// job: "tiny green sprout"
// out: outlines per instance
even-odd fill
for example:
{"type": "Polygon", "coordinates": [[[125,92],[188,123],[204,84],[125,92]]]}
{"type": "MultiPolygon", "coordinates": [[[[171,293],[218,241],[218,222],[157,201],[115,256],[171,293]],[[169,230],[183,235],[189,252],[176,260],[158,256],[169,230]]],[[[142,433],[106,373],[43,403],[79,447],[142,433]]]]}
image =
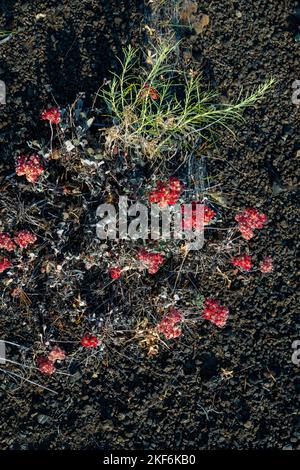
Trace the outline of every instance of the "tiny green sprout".
{"type": "Polygon", "coordinates": [[[200,308],[202,308],[205,300],[205,297],[201,294],[199,294],[194,301],[194,305],[195,305],[200,308]]]}

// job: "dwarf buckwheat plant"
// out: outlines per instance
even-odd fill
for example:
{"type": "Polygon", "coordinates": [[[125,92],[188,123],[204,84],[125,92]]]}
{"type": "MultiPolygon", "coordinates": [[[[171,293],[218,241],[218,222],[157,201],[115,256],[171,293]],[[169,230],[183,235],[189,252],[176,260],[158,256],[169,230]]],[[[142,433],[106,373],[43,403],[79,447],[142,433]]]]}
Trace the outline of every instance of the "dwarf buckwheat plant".
{"type": "Polygon", "coordinates": [[[52,375],[54,373],[56,369],[54,363],[46,357],[45,356],[41,356],[37,358],[36,362],[37,366],[40,371],[41,372],[48,375],[52,375]]]}
{"type": "Polygon", "coordinates": [[[144,266],[148,269],[148,273],[150,274],[154,274],[158,271],[159,267],[163,264],[165,260],[164,256],[160,253],[155,253],[149,252],[143,249],[138,253],[138,260],[141,261],[144,266]]]}
{"type": "Polygon", "coordinates": [[[259,268],[262,273],[268,273],[273,271],[273,262],[271,257],[270,256],[266,256],[260,264],[259,268]]]}
{"type": "Polygon", "coordinates": [[[229,315],[229,311],[227,307],[223,306],[220,305],[218,301],[214,299],[209,298],[204,301],[204,310],[202,314],[203,318],[213,323],[217,326],[219,327],[223,327],[226,323],[229,315]]]}
{"type": "Polygon", "coordinates": [[[8,233],[0,232],[0,248],[4,249],[10,252],[14,250],[16,247],[16,246],[8,233]]]}
{"type": "Polygon", "coordinates": [[[44,173],[44,169],[41,163],[39,155],[21,155],[17,157],[16,164],[16,173],[19,177],[25,175],[28,182],[36,183],[40,175],[44,173]]]}
{"type": "Polygon", "coordinates": [[[163,318],[156,328],[159,333],[163,335],[164,335],[167,340],[175,338],[180,336],[182,332],[181,328],[176,324],[179,323],[183,320],[183,316],[181,312],[173,307],[171,307],[168,314],[163,318]]]}
{"type": "Polygon", "coordinates": [[[7,258],[3,258],[1,259],[0,260],[0,273],[4,272],[4,271],[10,267],[11,267],[11,263],[7,258]]]}
{"type": "Polygon", "coordinates": [[[87,333],[82,337],[81,341],[81,345],[84,347],[89,348],[96,348],[100,343],[99,338],[98,340],[97,336],[87,333]]]}
{"type": "Polygon", "coordinates": [[[261,229],[267,220],[267,216],[263,213],[259,213],[257,209],[253,208],[247,208],[241,213],[236,215],[235,220],[239,222],[238,227],[242,235],[246,240],[250,240],[254,236],[253,229],[261,229]]]}
{"type": "Polygon", "coordinates": [[[175,205],[179,199],[181,193],[184,186],[180,181],[180,180],[174,177],[171,177],[168,182],[157,181],[156,185],[156,189],[152,191],[149,196],[149,201],[152,203],[157,203],[161,208],[165,208],[169,205],[175,205]]]}
{"type": "Polygon", "coordinates": [[[60,347],[56,346],[54,346],[48,355],[48,359],[53,363],[58,360],[60,361],[65,359],[65,353],[60,347]]]}
{"type": "Polygon", "coordinates": [[[247,271],[248,271],[252,268],[252,264],[251,259],[252,259],[251,255],[245,254],[243,255],[231,258],[231,262],[234,266],[239,267],[247,271]]]}
{"type": "Polygon", "coordinates": [[[60,112],[59,108],[53,107],[51,108],[43,111],[41,115],[41,119],[43,120],[47,120],[52,124],[57,124],[60,122],[61,116],[61,110],[60,112]]]}
{"type": "Polygon", "coordinates": [[[26,248],[29,245],[35,243],[37,239],[36,235],[26,230],[21,230],[23,231],[19,231],[14,237],[14,241],[18,246],[22,248],[26,248]]]}

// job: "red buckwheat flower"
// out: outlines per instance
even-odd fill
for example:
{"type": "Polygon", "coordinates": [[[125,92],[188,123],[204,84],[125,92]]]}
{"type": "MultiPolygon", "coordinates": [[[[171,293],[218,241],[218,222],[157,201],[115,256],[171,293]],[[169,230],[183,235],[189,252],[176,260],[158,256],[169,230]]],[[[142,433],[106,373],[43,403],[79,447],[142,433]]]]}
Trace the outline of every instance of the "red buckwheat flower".
{"type": "Polygon", "coordinates": [[[109,274],[111,278],[112,279],[116,279],[120,278],[122,271],[122,269],[118,267],[113,267],[109,269],[109,274]]]}
{"type": "Polygon", "coordinates": [[[211,220],[215,218],[216,214],[216,213],[213,209],[208,206],[205,205],[204,208],[204,224],[208,224],[212,221],[211,220]]]}
{"type": "Polygon", "coordinates": [[[100,343],[99,338],[98,340],[97,336],[87,333],[82,337],[81,341],[81,345],[84,347],[89,348],[96,348],[100,343]]]}
{"type": "Polygon", "coordinates": [[[256,208],[247,208],[241,213],[236,215],[235,220],[239,222],[238,227],[242,235],[246,240],[250,240],[254,236],[253,229],[261,229],[267,220],[267,216],[263,213],[259,213],[256,208]]]}
{"type": "Polygon", "coordinates": [[[37,239],[36,235],[26,230],[18,231],[14,238],[14,242],[19,246],[22,248],[26,248],[29,245],[35,243],[37,239]]]}
{"type": "MultiPolygon", "coordinates": [[[[199,201],[194,201],[191,203],[192,207],[191,214],[188,215],[190,216],[184,215],[184,205],[181,206],[182,212],[184,218],[182,222],[182,225],[185,230],[191,230],[193,229],[197,231],[202,229],[202,222],[201,220],[197,221],[197,206],[201,204],[203,204],[199,201]]],[[[206,225],[210,223],[212,219],[216,216],[216,212],[208,206],[207,205],[203,205],[203,218],[204,216],[203,224],[206,225]]]]}
{"type": "Polygon", "coordinates": [[[181,193],[184,186],[177,177],[171,177],[168,182],[157,181],[156,185],[156,189],[150,192],[149,199],[150,203],[157,203],[161,208],[165,208],[169,205],[175,205],[179,199],[181,193]]]}
{"type": "Polygon", "coordinates": [[[142,262],[144,266],[148,269],[148,273],[150,274],[154,274],[158,271],[159,267],[163,264],[165,259],[163,255],[160,253],[152,253],[142,249],[138,254],[138,260],[142,262]]]}
{"type": "Polygon", "coordinates": [[[6,258],[2,258],[1,260],[0,258],[0,273],[4,272],[7,269],[12,265],[10,261],[6,258]]]}
{"type": "Polygon", "coordinates": [[[168,321],[169,321],[175,324],[182,321],[183,319],[184,318],[182,313],[178,310],[173,307],[170,307],[169,309],[169,313],[164,317],[168,319],[168,321]]]}
{"type": "Polygon", "coordinates": [[[40,371],[41,372],[48,375],[51,375],[56,371],[54,363],[46,357],[42,356],[40,356],[36,361],[37,366],[40,371]]]}
{"type": "Polygon", "coordinates": [[[48,357],[49,361],[53,362],[53,363],[58,360],[64,360],[65,358],[65,353],[60,347],[56,346],[55,345],[48,355],[48,357]]]}
{"type": "Polygon", "coordinates": [[[176,324],[183,320],[183,316],[181,312],[173,307],[170,307],[169,312],[161,321],[157,326],[157,330],[160,334],[164,335],[167,340],[175,338],[180,336],[182,332],[181,328],[176,324]]]}
{"type": "Polygon", "coordinates": [[[59,108],[53,107],[51,108],[43,111],[41,115],[41,119],[43,120],[47,120],[52,124],[57,124],[60,122],[61,114],[61,110],[60,112],[59,108]]]}
{"type": "Polygon", "coordinates": [[[141,94],[142,98],[147,98],[145,97],[150,96],[152,100],[156,100],[159,98],[159,94],[157,90],[153,87],[149,86],[149,84],[145,84],[142,89],[141,94]]]}
{"type": "Polygon", "coordinates": [[[273,271],[273,261],[271,257],[270,256],[266,256],[260,264],[260,266],[259,268],[262,273],[268,273],[273,271]]]}
{"type": "Polygon", "coordinates": [[[38,180],[39,176],[45,172],[41,164],[40,157],[37,155],[21,155],[17,157],[16,164],[16,173],[19,177],[25,175],[28,182],[34,183],[38,180]]]}
{"type": "Polygon", "coordinates": [[[178,337],[182,334],[182,330],[179,326],[167,325],[161,325],[158,330],[158,331],[166,337],[164,338],[168,340],[173,339],[178,337]]]}
{"type": "Polygon", "coordinates": [[[204,301],[204,310],[202,314],[202,317],[207,320],[208,320],[213,323],[217,326],[219,327],[223,327],[226,323],[229,315],[229,311],[227,307],[223,306],[220,305],[218,301],[214,299],[209,298],[204,301]]]}
{"type": "Polygon", "coordinates": [[[0,232],[0,248],[4,249],[10,252],[14,250],[16,246],[15,245],[10,236],[8,233],[0,232]]]}
{"type": "Polygon", "coordinates": [[[234,257],[231,260],[231,262],[234,266],[239,267],[247,271],[248,271],[252,268],[251,255],[250,255],[245,254],[240,256],[234,257]]]}

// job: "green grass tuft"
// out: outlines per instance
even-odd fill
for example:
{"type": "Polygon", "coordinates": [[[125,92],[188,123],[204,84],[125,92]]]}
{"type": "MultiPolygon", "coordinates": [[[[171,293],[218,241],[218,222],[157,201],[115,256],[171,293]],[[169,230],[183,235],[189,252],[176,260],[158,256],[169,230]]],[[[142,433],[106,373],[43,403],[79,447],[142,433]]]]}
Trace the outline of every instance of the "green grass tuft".
{"type": "Polygon", "coordinates": [[[236,103],[226,104],[220,104],[218,93],[204,90],[202,77],[198,74],[185,72],[176,67],[170,66],[172,55],[178,44],[173,46],[163,45],[152,54],[147,56],[145,66],[140,66],[139,61],[141,51],[129,47],[124,50],[124,56],[123,60],[118,59],[121,66],[120,74],[113,73],[112,78],[108,85],[100,89],[99,96],[104,100],[111,126],[105,133],[108,147],[118,146],[134,155],[148,159],[166,157],[191,146],[200,137],[204,139],[210,139],[211,127],[222,126],[233,133],[232,124],[243,121],[243,110],[254,105],[276,81],[272,78],[268,80],[243,98],[239,97],[236,103]],[[150,87],[157,91],[160,97],[153,99],[148,91],[150,87]]]}

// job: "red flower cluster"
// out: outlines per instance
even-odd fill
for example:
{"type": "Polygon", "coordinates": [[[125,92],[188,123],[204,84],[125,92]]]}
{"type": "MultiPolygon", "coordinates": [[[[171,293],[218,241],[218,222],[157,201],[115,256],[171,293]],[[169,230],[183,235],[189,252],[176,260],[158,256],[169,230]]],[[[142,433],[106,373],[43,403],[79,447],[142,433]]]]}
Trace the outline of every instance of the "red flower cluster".
{"type": "Polygon", "coordinates": [[[242,235],[246,240],[250,240],[254,235],[253,230],[256,229],[261,229],[267,220],[267,216],[263,213],[259,213],[257,209],[253,208],[247,208],[241,213],[236,215],[235,220],[239,223],[238,227],[242,235]]]}
{"type": "Polygon", "coordinates": [[[260,266],[259,268],[262,273],[268,273],[273,271],[273,262],[271,257],[270,256],[266,256],[260,264],[260,266]]]}
{"type": "Polygon", "coordinates": [[[168,182],[157,181],[156,185],[156,189],[151,192],[149,198],[150,203],[157,203],[161,208],[165,208],[169,205],[174,205],[179,200],[180,194],[183,188],[183,186],[179,179],[174,177],[171,177],[168,182]]]}
{"type": "Polygon", "coordinates": [[[156,327],[158,332],[164,335],[167,340],[175,338],[180,336],[182,332],[181,328],[176,324],[179,323],[183,320],[183,316],[181,312],[177,310],[173,307],[169,308],[169,312],[156,327]]]}
{"type": "Polygon", "coordinates": [[[52,108],[43,111],[41,115],[41,119],[43,120],[47,120],[52,124],[57,124],[60,122],[61,112],[59,109],[59,108],[52,107],[52,108]]]}
{"type": "Polygon", "coordinates": [[[224,306],[221,306],[218,301],[214,299],[209,298],[204,301],[204,310],[202,314],[203,318],[210,321],[219,327],[223,327],[226,323],[228,318],[229,312],[228,308],[224,306]]]}
{"type": "Polygon", "coordinates": [[[96,348],[99,344],[100,342],[97,336],[87,333],[82,337],[81,341],[81,345],[84,347],[89,348],[96,348]]]}
{"type": "Polygon", "coordinates": [[[65,358],[65,353],[60,347],[56,346],[54,346],[48,355],[48,359],[53,362],[57,361],[58,360],[64,360],[65,358]]]}
{"type": "MultiPolygon", "coordinates": [[[[185,216],[183,222],[182,220],[182,225],[185,230],[201,230],[202,226],[202,221],[197,222],[197,205],[201,204],[201,202],[199,201],[194,201],[190,204],[192,205],[191,215],[190,213],[189,217],[185,216]]],[[[205,226],[207,224],[216,216],[216,212],[208,206],[204,204],[203,211],[204,218],[203,222],[205,226]]],[[[184,215],[184,205],[181,206],[182,210],[182,214],[184,215]]]]}
{"type": "Polygon", "coordinates": [[[211,208],[205,205],[204,208],[204,224],[209,224],[212,219],[216,216],[216,212],[211,208]]]}
{"type": "MultiPolygon", "coordinates": [[[[24,230],[23,231],[17,232],[13,240],[8,233],[0,232],[0,249],[4,249],[10,252],[15,250],[18,244],[22,248],[26,248],[29,244],[33,243],[37,240],[36,236],[28,231],[24,230]]],[[[0,261],[0,273],[4,272],[7,269],[12,266],[11,262],[6,258],[2,258],[0,261]]]]}
{"type": "Polygon", "coordinates": [[[156,100],[159,98],[159,94],[157,90],[153,87],[149,86],[149,84],[145,84],[142,89],[141,94],[142,98],[147,98],[145,97],[150,96],[152,100],[156,100]]]}
{"type": "Polygon", "coordinates": [[[122,271],[122,269],[118,267],[112,267],[114,268],[110,268],[109,273],[109,274],[111,278],[112,279],[116,279],[120,278],[122,271]]]}
{"type": "Polygon", "coordinates": [[[19,177],[25,175],[28,182],[35,183],[38,179],[41,174],[45,172],[41,164],[40,157],[37,155],[21,155],[17,157],[16,166],[16,173],[19,177]]]}
{"type": "Polygon", "coordinates": [[[17,232],[12,241],[11,237],[8,233],[0,232],[0,248],[5,249],[8,251],[13,251],[16,247],[16,245],[20,246],[21,248],[25,248],[29,245],[34,243],[37,239],[36,235],[26,230],[22,230],[22,231],[17,232]]]}
{"type": "Polygon", "coordinates": [[[248,271],[252,268],[251,255],[249,255],[245,254],[240,256],[234,257],[230,260],[232,264],[237,267],[240,267],[245,270],[248,271]]]}
{"type": "Polygon", "coordinates": [[[37,239],[36,235],[26,230],[21,230],[23,231],[20,231],[15,235],[14,240],[15,243],[22,248],[26,248],[29,245],[35,243],[35,242],[37,239]]]}
{"type": "Polygon", "coordinates": [[[8,233],[0,232],[0,248],[3,249],[4,249],[10,252],[14,250],[16,246],[8,233]]]}
{"type": "Polygon", "coordinates": [[[11,263],[7,258],[3,258],[1,259],[0,260],[0,273],[4,272],[4,271],[10,267],[11,267],[11,263]]]}
{"type": "Polygon", "coordinates": [[[36,361],[38,369],[43,373],[48,375],[52,375],[55,371],[56,370],[55,366],[55,362],[58,360],[64,360],[65,358],[65,353],[62,349],[57,346],[54,346],[50,352],[46,358],[46,356],[42,356],[38,357],[36,361]]]}
{"type": "Polygon", "coordinates": [[[44,356],[40,356],[42,357],[38,357],[36,361],[37,366],[40,371],[41,372],[48,375],[51,375],[56,371],[54,363],[46,357],[44,356]]]}
{"type": "Polygon", "coordinates": [[[159,267],[163,264],[165,259],[163,255],[160,253],[152,253],[142,249],[138,254],[138,258],[145,266],[148,270],[149,275],[150,274],[154,274],[158,271],[159,267]]]}

